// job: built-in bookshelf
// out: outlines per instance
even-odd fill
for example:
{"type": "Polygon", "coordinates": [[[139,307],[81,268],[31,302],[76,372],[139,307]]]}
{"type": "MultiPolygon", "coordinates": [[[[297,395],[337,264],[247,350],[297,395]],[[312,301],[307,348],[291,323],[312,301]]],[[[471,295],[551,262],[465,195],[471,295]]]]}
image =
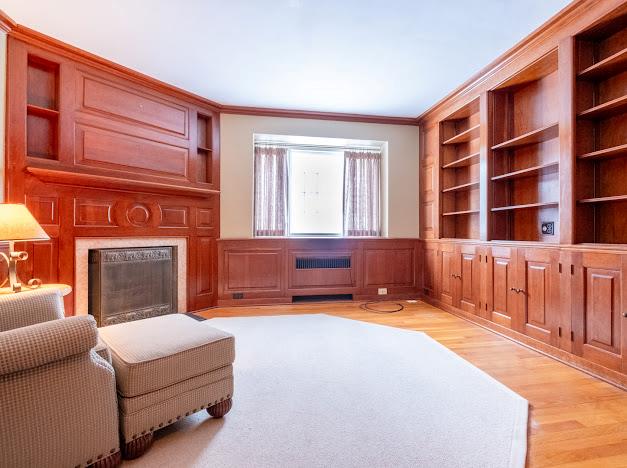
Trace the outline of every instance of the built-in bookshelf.
{"type": "Polygon", "coordinates": [[[34,56],[29,55],[27,66],[27,103],[26,150],[27,156],[52,160],[58,159],[58,132],[59,122],[58,95],[59,65],[34,56]]]}
{"type": "Polygon", "coordinates": [[[198,156],[197,163],[197,181],[204,183],[212,183],[212,159],[213,155],[212,142],[212,132],[211,117],[206,115],[198,114],[197,119],[197,152],[198,156]]]}
{"type": "Polygon", "coordinates": [[[575,177],[576,182],[575,193],[576,204],[575,215],[575,241],[582,243],[627,243],[627,44],[627,13],[611,18],[583,32],[576,37],[574,66],[576,83],[575,95],[576,115],[575,150],[576,154],[575,177]]]}
{"type": "Polygon", "coordinates": [[[446,238],[479,239],[479,233],[480,139],[480,99],[475,99],[457,110],[440,122],[440,156],[441,168],[440,173],[441,211],[441,237],[446,238]]]}
{"type": "Polygon", "coordinates": [[[560,156],[559,133],[558,53],[555,49],[505,81],[489,93],[488,169],[489,179],[488,204],[490,212],[489,233],[490,239],[497,240],[559,242],[559,160],[560,156]]]}

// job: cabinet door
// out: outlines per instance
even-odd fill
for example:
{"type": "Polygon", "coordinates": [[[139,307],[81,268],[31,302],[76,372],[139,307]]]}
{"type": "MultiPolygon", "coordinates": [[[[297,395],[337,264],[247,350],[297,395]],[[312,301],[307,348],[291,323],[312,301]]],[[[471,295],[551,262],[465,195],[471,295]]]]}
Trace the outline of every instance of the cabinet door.
{"type": "Polygon", "coordinates": [[[517,295],[515,291],[515,265],[516,249],[505,247],[492,246],[488,258],[488,294],[487,301],[488,305],[489,319],[500,325],[512,328],[512,318],[515,314],[517,295]]]}
{"type": "Polygon", "coordinates": [[[440,244],[440,286],[439,292],[441,301],[446,304],[453,305],[457,279],[457,265],[456,244],[440,244]]]}
{"type": "Polygon", "coordinates": [[[627,373],[627,323],[625,297],[627,290],[627,255],[609,254],[590,252],[582,252],[574,255],[575,274],[573,282],[573,323],[574,341],[573,348],[575,353],[602,366],[627,373]]]}
{"type": "Polygon", "coordinates": [[[480,289],[479,256],[476,246],[472,245],[462,245],[459,249],[459,253],[460,273],[457,278],[457,293],[455,297],[454,305],[467,312],[475,314],[479,313],[479,287],[480,289]]]}
{"type": "Polygon", "coordinates": [[[438,273],[437,269],[438,251],[438,243],[425,243],[423,252],[424,264],[423,290],[425,295],[435,298],[437,297],[438,283],[438,273]]]}
{"type": "Polygon", "coordinates": [[[560,318],[559,289],[559,251],[551,249],[527,248],[517,249],[517,256],[516,293],[518,297],[516,313],[514,319],[514,328],[531,337],[553,345],[558,345],[558,330],[560,318]]]}

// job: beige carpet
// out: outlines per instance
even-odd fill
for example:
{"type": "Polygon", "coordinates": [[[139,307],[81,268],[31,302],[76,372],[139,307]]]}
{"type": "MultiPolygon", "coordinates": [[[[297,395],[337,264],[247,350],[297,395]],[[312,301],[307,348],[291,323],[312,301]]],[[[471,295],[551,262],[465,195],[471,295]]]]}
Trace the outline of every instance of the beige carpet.
{"type": "Polygon", "coordinates": [[[235,393],[233,410],[222,420],[212,420],[203,411],[160,432],[151,450],[140,459],[124,463],[125,467],[480,467],[523,467],[525,462],[528,405],[527,401],[424,334],[319,314],[288,316],[221,318],[200,322],[229,331],[236,335],[235,393]]]}

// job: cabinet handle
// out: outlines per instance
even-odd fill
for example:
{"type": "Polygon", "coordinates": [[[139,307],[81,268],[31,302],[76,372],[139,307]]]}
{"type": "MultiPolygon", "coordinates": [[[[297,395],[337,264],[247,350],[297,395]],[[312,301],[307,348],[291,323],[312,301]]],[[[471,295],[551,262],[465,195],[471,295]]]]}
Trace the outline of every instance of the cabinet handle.
{"type": "Polygon", "coordinates": [[[525,291],[522,289],[518,289],[518,291],[516,292],[520,293],[525,294],[525,291]]]}
{"type": "Polygon", "coordinates": [[[518,289],[513,287],[510,287],[510,290],[518,293],[518,289]]]}

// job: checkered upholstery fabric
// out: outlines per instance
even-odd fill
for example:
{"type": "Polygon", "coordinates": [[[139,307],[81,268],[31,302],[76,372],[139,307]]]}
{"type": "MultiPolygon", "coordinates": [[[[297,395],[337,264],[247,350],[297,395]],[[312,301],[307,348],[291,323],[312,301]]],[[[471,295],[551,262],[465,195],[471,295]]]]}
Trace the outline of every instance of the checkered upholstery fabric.
{"type": "Polygon", "coordinates": [[[64,309],[63,300],[60,291],[53,289],[41,289],[39,290],[27,291],[14,294],[10,294],[0,295],[0,332],[31,325],[47,321],[64,318],[64,309]]]}
{"type": "Polygon", "coordinates": [[[110,348],[116,375],[119,402],[121,431],[124,443],[168,425],[188,415],[232,397],[233,393],[233,363],[235,356],[234,336],[199,322],[182,314],[173,314],[106,327],[99,329],[100,335],[110,348]]]}
{"type": "Polygon", "coordinates": [[[110,349],[117,380],[118,392],[125,397],[132,397],[155,391],[201,374],[232,364],[235,357],[234,337],[230,334],[204,324],[182,314],[172,314],[100,328],[100,336],[110,349]]]}
{"type": "MultiPolygon", "coordinates": [[[[75,317],[59,320],[39,311],[34,315],[49,321],[0,332],[0,413],[2,420],[0,427],[0,468],[43,467],[79,467],[86,466],[119,451],[119,430],[114,370],[110,363],[100,357],[93,349],[97,341],[97,330],[92,316],[75,317]]],[[[29,299],[34,301],[34,311],[39,307],[41,296],[21,293],[9,296],[10,301],[3,301],[3,311],[11,310],[11,300],[25,315],[29,313],[29,299]]]]}
{"type": "Polygon", "coordinates": [[[40,366],[67,358],[82,353],[87,353],[97,344],[97,335],[96,322],[92,316],[82,316],[45,322],[0,333],[0,374],[7,374],[40,366]]]}

